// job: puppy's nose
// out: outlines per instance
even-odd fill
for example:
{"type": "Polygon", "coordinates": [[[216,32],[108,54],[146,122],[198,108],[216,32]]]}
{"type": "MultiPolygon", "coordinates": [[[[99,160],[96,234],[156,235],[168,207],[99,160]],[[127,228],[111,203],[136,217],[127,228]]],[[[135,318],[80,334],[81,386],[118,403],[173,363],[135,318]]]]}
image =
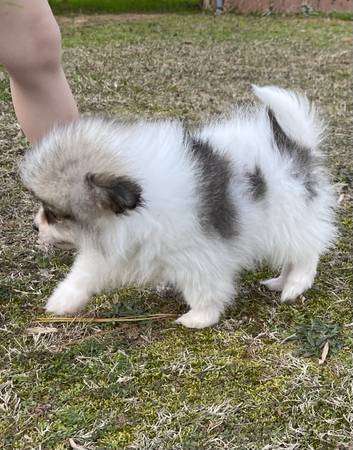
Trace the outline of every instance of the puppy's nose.
{"type": "Polygon", "coordinates": [[[35,230],[37,233],[39,230],[39,229],[37,225],[33,222],[32,226],[33,230],[35,230]]]}

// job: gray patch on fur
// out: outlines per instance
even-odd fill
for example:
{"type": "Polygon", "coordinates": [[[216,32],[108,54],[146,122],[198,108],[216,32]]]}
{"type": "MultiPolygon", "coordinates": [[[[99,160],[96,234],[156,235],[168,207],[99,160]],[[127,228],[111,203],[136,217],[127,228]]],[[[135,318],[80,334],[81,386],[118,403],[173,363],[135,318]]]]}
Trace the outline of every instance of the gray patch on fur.
{"type": "Polygon", "coordinates": [[[279,124],[272,110],[269,107],[268,111],[268,115],[275,143],[280,153],[285,156],[289,156],[294,163],[294,166],[296,170],[294,175],[298,178],[302,178],[304,186],[308,194],[308,198],[311,200],[317,196],[317,180],[315,179],[314,170],[317,162],[312,151],[296,142],[286,135],[279,124]]]}
{"type": "Polygon", "coordinates": [[[232,176],[232,172],[228,161],[222,155],[218,154],[214,151],[209,143],[194,138],[190,138],[189,143],[189,149],[193,160],[197,162],[199,170],[197,171],[201,201],[199,216],[201,225],[205,231],[218,233],[222,238],[229,239],[233,237],[237,234],[237,224],[236,209],[230,196],[229,187],[232,176]]]}
{"type": "Polygon", "coordinates": [[[246,175],[248,182],[252,198],[256,201],[262,200],[265,197],[267,189],[267,185],[262,171],[259,166],[255,166],[255,168],[254,172],[248,173],[246,175]]]}

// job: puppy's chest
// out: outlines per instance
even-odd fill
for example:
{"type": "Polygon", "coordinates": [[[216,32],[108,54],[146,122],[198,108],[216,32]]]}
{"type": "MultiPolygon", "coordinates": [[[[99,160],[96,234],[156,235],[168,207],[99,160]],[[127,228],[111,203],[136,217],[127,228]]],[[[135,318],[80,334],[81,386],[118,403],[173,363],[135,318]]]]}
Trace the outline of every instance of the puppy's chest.
{"type": "Polygon", "coordinates": [[[140,244],[135,246],[128,252],[129,254],[122,258],[119,264],[119,273],[117,274],[123,284],[136,284],[157,283],[164,279],[166,268],[166,259],[163,255],[163,250],[156,251],[156,244],[155,246],[150,243],[146,243],[145,245],[140,244]]]}

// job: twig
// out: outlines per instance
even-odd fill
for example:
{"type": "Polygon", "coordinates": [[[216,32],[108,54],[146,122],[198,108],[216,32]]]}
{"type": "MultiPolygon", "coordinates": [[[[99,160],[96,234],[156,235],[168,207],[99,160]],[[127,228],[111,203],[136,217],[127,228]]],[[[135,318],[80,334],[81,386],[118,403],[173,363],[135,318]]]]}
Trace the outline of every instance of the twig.
{"type": "Polygon", "coordinates": [[[173,318],[177,318],[177,314],[155,314],[153,315],[142,315],[119,317],[104,318],[88,317],[37,317],[36,320],[39,323],[113,323],[134,322],[154,320],[173,318]]]}

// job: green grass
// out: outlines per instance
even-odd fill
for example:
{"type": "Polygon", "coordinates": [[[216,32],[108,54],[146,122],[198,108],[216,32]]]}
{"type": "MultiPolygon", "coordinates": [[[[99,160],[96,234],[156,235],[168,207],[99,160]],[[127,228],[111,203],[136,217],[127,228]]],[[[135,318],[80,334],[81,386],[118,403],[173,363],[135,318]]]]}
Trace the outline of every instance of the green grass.
{"type": "MultiPolygon", "coordinates": [[[[226,111],[235,102],[253,101],[249,88],[251,83],[280,85],[304,91],[319,105],[329,124],[326,145],[329,166],[338,192],[344,195],[338,210],[339,237],[335,248],[322,258],[314,287],[295,305],[280,305],[277,296],[260,286],[258,281],[273,274],[268,268],[244,274],[238,298],[217,327],[199,331],[181,329],[168,320],[135,324],[53,324],[46,335],[27,330],[38,325],[34,319],[43,313],[44,302],[72,265],[72,254],[58,251],[46,256],[36,247],[31,225],[35,204],[17,178],[17,165],[28,145],[19,131],[11,105],[8,81],[0,72],[1,157],[0,174],[0,259],[0,448],[6,450],[38,448],[56,450],[69,449],[69,437],[89,449],[204,449],[211,450],[348,449],[352,441],[352,361],[353,339],[352,197],[353,169],[352,164],[351,25],[346,21],[323,18],[239,17],[232,15],[216,18],[209,15],[184,14],[125,18],[108,16],[60,17],[64,46],[64,68],[82,112],[115,115],[126,118],[139,116],[180,117],[193,125],[206,116],[226,111]],[[330,342],[330,351],[323,366],[318,361],[325,341],[330,342]]],[[[152,291],[131,288],[96,297],[88,307],[87,314],[101,316],[116,314],[172,313],[181,314],[186,308],[180,299],[161,298],[152,291]]]]}
{"type": "MultiPolygon", "coordinates": [[[[126,13],[142,13],[193,12],[200,11],[202,0],[48,0],[55,14],[69,14],[86,13],[84,14],[101,13],[117,14],[126,13]]],[[[328,13],[324,13],[314,10],[307,13],[300,13],[295,16],[310,17],[327,17],[344,20],[352,20],[353,16],[352,12],[335,11],[328,13]]],[[[263,12],[254,12],[250,14],[257,17],[263,16],[263,12]]],[[[279,17],[284,14],[271,13],[273,15],[279,17]]],[[[233,14],[237,11],[229,11],[233,14]]]]}
{"type": "Polygon", "coordinates": [[[91,13],[97,12],[116,13],[153,12],[185,12],[199,9],[200,4],[200,0],[98,0],[50,0],[49,2],[54,11],[59,14],[66,13],[76,13],[80,12],[91,13]]]}
{"type": "MultiPolygon", "coordinates": [[[[353,19],[353,12],[343,11],[333,11],[327,15],[329,15],[329,17],[336,19],[352,21],[353,19]]],[[[320,14],[324,16],[326,15],[324,14],[320,14]]]]}
{"type": "MultiPolygon", "coordinates": [[[[342,21],[327,20],[323,28],[321,19],[313,19],[295,18],[291,20],[281,17],[249,17],[228,15],[219,20],[211,16],[206,16],[201,20],[193,20],[193,16],[188,15],[182,16],[169,15],[162,18],[149,17],[142,21],[134,22],[133,27],[130,21],[122,22],[119,27],[107,19],[102,26],[98,28],[99,32],[95,32],[89,24],[79,30],[75,25],[68,27],[64,37],[64,42],[66,46],[88,45],[93,46],[100,46],[110,39],[114,42],[127,43],[142,43],[147,41],[152,45],[157,42],[162,42],[179,40],[182,44],[191,45],[187,42],[203,45],[227,42],[235,44],[242,45],[248,43],[254,45],[265,43],[270,43],[277,39],[281,40],[281,46],[292,47],[297,47],[303,43],[298,37],[298,33],[304,34],[314,47],[325,47],[333,43],[337,43],[347,28],[348,24],[342,21]]],[[[340,70],[348,69],[345,67],[340,70]]]]}

